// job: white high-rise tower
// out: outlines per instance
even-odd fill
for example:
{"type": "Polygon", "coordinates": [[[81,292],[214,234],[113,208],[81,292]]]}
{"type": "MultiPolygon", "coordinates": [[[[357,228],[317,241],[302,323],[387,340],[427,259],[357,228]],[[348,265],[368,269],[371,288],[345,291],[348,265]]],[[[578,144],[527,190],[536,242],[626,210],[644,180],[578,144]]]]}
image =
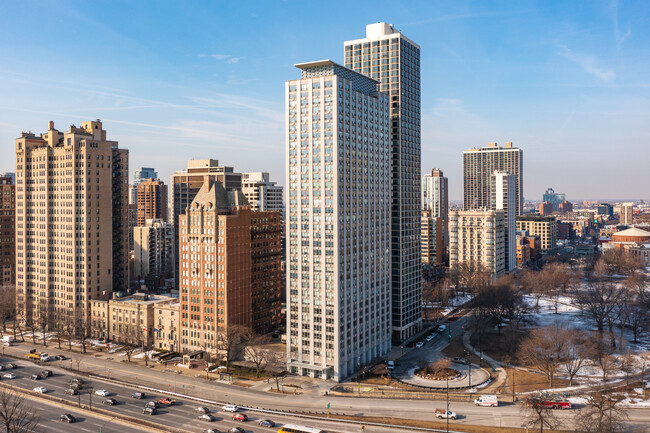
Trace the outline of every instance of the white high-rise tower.
{"type": "Polygon", "coordinates": [[[301,70],[301,79],[286,82],[286,146],[288,199],[286,223],[287,243],[287,366],[290,371],[297,374],[340,381],[348,377],[362,365],[387,352],[391,345],[390,276],[390,182],[389,100],[387,95],[378,92],[376,81],[328,60],[295,65],[301,70]]]}

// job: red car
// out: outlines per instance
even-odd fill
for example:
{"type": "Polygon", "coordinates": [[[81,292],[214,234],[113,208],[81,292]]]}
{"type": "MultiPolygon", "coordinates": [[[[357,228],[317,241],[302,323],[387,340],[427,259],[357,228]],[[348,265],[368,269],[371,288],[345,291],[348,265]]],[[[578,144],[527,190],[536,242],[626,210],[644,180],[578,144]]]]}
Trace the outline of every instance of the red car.
{"type": "Polygon", "coordinates": [[[243,422],[248,420],[248,418],[246,414],[242,413],[236,413],[232,415],[232,420],[235,420],[243,422]]]}
{"type": "Polygon", "coordinates": [[[170,406],[175,404],[175,400],[172,400],[168,398],[162,398],[157,401],[160,403],[160,404],[170,406]]]}

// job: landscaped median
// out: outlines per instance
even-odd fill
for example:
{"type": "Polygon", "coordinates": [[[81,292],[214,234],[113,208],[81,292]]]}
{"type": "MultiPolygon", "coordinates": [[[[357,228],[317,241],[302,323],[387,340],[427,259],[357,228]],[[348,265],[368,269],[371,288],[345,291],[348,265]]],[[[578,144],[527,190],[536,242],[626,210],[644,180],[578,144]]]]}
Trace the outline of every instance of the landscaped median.
{"type": "Polygon", "coordinates": [[[3,383],[3,387],[11,390],[17,394],[33,400],[45,401],[45,404],[54,403],[67,406],[76,411],[99,418],[132,427],[136,427],[142,430],[157,433],[162,431],[172,433],[186,433],[186,430],[178,429],[149,421],[113,412],[100,408],[91,408],[85,404],[79,405],[67,400],[46,394],[42,394],[5,383],[3,383]]]}

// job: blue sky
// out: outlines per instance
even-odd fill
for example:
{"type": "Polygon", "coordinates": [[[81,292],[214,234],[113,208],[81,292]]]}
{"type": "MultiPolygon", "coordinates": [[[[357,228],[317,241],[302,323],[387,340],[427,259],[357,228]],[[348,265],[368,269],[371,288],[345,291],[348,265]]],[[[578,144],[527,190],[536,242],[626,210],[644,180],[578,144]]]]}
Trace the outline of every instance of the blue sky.
{"type": "Polygon", "coordinates": [[[647,199],[650,173],[650,2],[640,1],[348,1],[315,2],[283,1],[20,1],[0,0],[0,171],[13,171],[13,140],[24,130],[42,133],[51,119],[60,130],[89,119],[101,118],[110,138],[131,151],[130,167],[154,166],[165,181],[190,158],[214,158],[241,171],[270,171],[272,179],[284,184],[284,81],[300,76],[295,63],[328,58],[342,63],[343,41],[365,37],[365,24],[388,21],[421,46],[422,110],[422,171],[439,166],[449,178],[451,199],[461,199],[461,152],[469,148],[510,141],[524,150],[524,192],[526,199],[539,199],[547,186],[566,193],[569,200],[596,198],[647,199]]]}

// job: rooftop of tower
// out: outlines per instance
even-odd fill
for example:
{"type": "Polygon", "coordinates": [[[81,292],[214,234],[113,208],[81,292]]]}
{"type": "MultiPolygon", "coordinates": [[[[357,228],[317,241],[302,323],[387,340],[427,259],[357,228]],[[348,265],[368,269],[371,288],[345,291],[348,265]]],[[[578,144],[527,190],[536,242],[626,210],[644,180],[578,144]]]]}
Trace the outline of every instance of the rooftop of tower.
{"type": "Polygon", "coordinates": [[[302,70],[301,79],[306,79],[333,75],[337,75],[352,81],[352,89],[359,92],[367,94],[371,94],[377,91],[378,81],[374,79],[327,59],[315,61],[295,64],[294,66],[302,70]]]}
{"type": "Polygon", "coordinates": [[[376,23],[366,25],[366,37],[364,38],[346,41],[344,42],[344,46],[351,45],[378,40],[387,39],[394,37],[393,35],[398,35],[419,49],[420,46],[407,37],[394,27],[394,25],[383,22],[378,22],[376,23]]]}

